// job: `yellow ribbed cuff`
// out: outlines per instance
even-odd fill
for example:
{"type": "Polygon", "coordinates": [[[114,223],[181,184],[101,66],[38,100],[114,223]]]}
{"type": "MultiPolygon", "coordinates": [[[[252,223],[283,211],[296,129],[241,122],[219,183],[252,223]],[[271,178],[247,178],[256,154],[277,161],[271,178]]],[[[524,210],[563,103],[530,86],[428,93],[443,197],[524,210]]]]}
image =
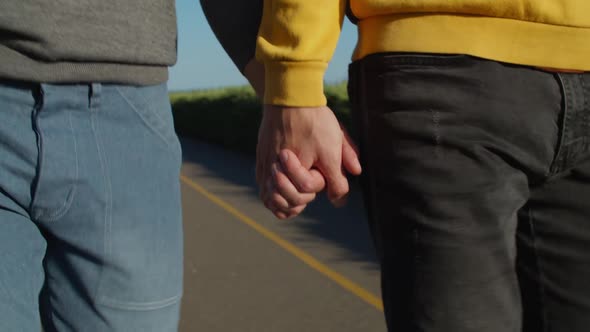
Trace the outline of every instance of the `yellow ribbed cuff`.
{"type": "Polygon", "coordinates": [[[385,52],[414,52],[467,54],[493,60],[521,65],[590,71],[590,28],[584,28],[561,26],[502,18],[463,15],[427,14],[407,14],[405,15],[384,15],[361,20],[359,24],[359,40],[354,59],[360,59],[369,54],[385,52]]]}
{"type": "Polygon", "coordinates": [[[296,107],[313,107],[326,105],[326,98],[324,94],[324,90],[323,77],[328,63],[322,62],[293,62],[289,61],[279,62],[274,61],[265,63],[265,88],[264,103],[276,105],[296,107]]]}

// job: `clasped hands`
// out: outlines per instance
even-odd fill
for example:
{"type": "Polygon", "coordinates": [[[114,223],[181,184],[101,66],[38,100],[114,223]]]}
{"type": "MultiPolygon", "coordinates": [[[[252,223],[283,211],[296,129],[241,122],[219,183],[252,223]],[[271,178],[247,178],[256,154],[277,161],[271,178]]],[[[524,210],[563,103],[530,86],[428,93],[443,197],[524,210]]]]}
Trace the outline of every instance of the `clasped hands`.
{"type": "Polygon", "coordinates": [[[315,107],[311,108],[265,105],[262,122],[259,130],[257,150],[256,177],[260,192],[260,197],[266,207],[279,219],[286,219],[299,215],[309,203],[313,201],[318,193],[325,190],[330,201],[336,206],[342,206],[349,191],[349,185],[345,172],[358,176],[362,172],[357,150],[349,136],[328,107],[315,107]]]}

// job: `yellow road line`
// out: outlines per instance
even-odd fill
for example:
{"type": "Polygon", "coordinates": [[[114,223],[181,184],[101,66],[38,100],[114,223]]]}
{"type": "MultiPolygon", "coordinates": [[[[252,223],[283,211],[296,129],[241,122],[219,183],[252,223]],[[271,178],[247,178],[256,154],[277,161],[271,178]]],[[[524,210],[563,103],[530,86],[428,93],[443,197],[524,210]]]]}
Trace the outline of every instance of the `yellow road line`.
{"type": "Polygon", "coordinates": [[[284,249],[317,271],[377,309],[383,312],[383,305],[381,299],[344,276],[336,272],[299,248],[242,213],[232,206],[207,190],[203,187],[184,175],[181,175],[181,180],[187,185],[198,192],[245,224],[249,226],[265,237],[284,249]]]}

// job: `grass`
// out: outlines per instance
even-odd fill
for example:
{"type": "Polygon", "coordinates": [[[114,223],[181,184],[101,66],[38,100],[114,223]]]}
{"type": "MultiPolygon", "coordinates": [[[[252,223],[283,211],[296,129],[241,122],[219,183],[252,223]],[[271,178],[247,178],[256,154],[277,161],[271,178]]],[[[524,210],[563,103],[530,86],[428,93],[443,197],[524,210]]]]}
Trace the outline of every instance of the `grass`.
{"type": "MultiPolygon", "coordinates": [[[[248,86],[235,87],[187,92],[174,92],[170,94],[176,129],[180,135],[192,137],[222,146],[229,149],[254,154],[256,145],[258,128],[262,115],[262,107],[253,90],[248,86]]],[[[346,127],[350,128],[350,109],[346,89],[346,82],[326,86],[325,92],[328,99],[328,104],[339,119],[346,127]]]]}

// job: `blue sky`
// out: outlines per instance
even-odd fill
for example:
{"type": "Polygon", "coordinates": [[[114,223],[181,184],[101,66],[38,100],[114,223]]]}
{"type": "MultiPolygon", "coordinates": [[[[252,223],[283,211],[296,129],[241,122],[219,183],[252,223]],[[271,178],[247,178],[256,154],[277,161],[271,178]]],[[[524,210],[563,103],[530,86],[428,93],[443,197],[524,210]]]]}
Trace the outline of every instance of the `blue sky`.
{"type": "MultiPolygon", "coordinates": [[[[229,58],[218,43],[209,27],[203,14],[198,0],[177,0],[177,5],[179,36],[178,63],[171,69],[169,87],[172,91],[210,88],[246,84],[245,80],[237,70],[229,58]]],[[[326,82],[337,82],[346,79],[347,68],[353,48],[356,42],[356,31],[354,26],[346,22],[336,51],[325,77],[326,82]]]]}

